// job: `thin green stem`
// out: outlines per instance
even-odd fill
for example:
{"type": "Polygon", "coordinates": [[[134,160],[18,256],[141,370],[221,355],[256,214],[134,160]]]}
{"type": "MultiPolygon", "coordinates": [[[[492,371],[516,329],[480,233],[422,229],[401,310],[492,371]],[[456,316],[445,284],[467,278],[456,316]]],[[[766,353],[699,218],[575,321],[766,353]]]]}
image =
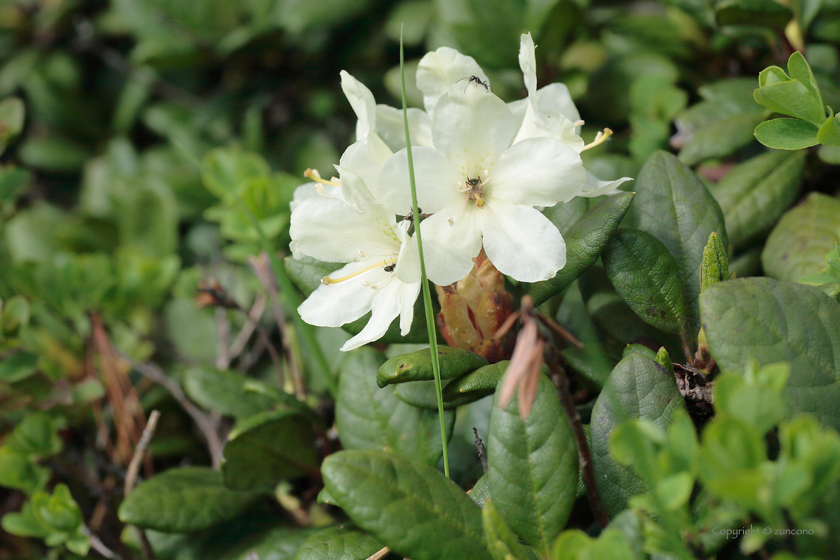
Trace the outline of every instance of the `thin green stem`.
{"type": "Polygon", "coordinates": [[[435,385],[443,455],[444,473],[447,478],[450,474],[442,394],[442,389],[435,322],[429,285],[426,273],[420,227],[421,218],[417,201],[416,188],[407,111],[403,41],[403,29],[401,24],[400,49],[400,64],[402,99],[402,106],[406,140],[414,222],[414,235],[417,240],[420,264],[424,307],[435,385]]]}
{"type": "Polygon", "coordinates": [[[241,208],[246,212],[260,239],[262,249],[268,256],[274,274],[278,282],[280,291],[292,308],[292,315],[295,327],[301,333],[305,346],[314,358],[333,395],[337,395],[337,387],[336,382],[332,375],[330,367],[315,337],[315,333],[311,326],[302,320],[297,309],[302,302],[296,290],[283,265],[277,257],[275,251],[257,219],[237,193],[237,201],[241,208]]]}

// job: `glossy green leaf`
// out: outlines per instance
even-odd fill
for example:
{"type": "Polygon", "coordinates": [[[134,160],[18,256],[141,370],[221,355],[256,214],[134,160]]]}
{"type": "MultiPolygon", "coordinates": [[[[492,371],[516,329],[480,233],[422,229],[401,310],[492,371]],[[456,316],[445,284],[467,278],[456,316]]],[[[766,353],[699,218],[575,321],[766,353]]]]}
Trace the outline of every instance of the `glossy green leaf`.
{"type": "Polygon", "coordinates": [[[468,493],[470,497],[475,503],[481,507],[483,507],[486,501],[490,499],[490,492],[489,477],[485,474],[483,474],[468,493]]]}
{"type": "MultiPolygon", "coordinates": [[[[418,381],[396,384],[389,388],[393,390],[394,394],[402,401],[413,406],[430,410],[437,410],[437,395],[434,380],[427,381],[418,381]]],[[[451,410],[464,403],[460,400],[456,402],[443,402],[444,410],[451,410]]]]}
{"type": "Polygon", "coordinates": [[[466,403],[465,399],[477,400],[495,392],[497,384],[503,376],[510,362],[506,360],[494,364],[490,364],[452,380],[443,388],[443,401],[452,402],[466,403]]]}
{"type": "Polygon", "coordinates": [[[797,150],[810,147],[819,143],[818,137],[819,127],[803,120],[788,118],[777,118],[759,124],[755,130],[755,138],[767,147],[783,150],[797,150]]]}
{"type": "MultiPolygon", "coordinates": [[[[384,387],[389,384],[402,383],[412,381],[428,381],[434,379],[432,368],[431,353],[429,349],[419,351],[394,357],[386,361],[379,369],[376,376],[376,381],[379,387],[384,387]]],[[[466,374],[488,364],[486,359],[468,350],[445,346],[439,346],[438,353],[441,379],[450,379],[466,374]]]]}
{"type": "Polygon", "coordinates": [[[697,176],[686,165],[670,154],[658,150],[649,158],[642,169],[637,180],[638,195],[635,203],[628,214],[627,225],[651,234],[664,244],[676,261],[687,308],[686,324],[690,327],[689,336],[694,335],[699,329],[699,315],[697,309],[697,297],[700,291],[698,276],[704,248],[711,233],[716,232],[725,247],[729,242],[722,212],[717,203],[697,176]]]}
{"type": "Polygon", "coordinates": [[[295,560],[348,560],[367,559],[385,546],[372,536],[352,527],[338,525],[320,530],[311,534],[300,547],[295,556],[295,560]]]}
{"type": "Polygon", "coordinates": [[[530,560],[526,550],[501,517],[493,504],[492,500],[487,500],[482,509],[482,515],[483,527],[487,545],[493,560],[530,560]]]}
{"type": "Polygon", "coordinates": [[[495,394],[487,444],[489,482],[493,503],[506,523],[521,538],[543,553],[547,553],[555,537],[564,527],[575,499],[578,475],[578,456],[575,441],[568,421],[559,403],[556,389],[546,376],[541,375],[535,399],[528,417],[525,421],[520,416],[515,395],[503,410],[499,405],[500,392],[495,394]]]}
{"type": "Polygon", "coordinates": [[[679,272],[676,262],[662,242],[646,232],[630,229],[620,229],[606,246],[602,256],[607,275],[617,291],[635,313],[648,323],[666,332],[689,336],[689,320],[679,272]]]}
{"type": "Polygon", "coordinates": [[[238,422],[229,435],[224,450],[224,461],[222,468],[225,483],[228,487],[239,490],[272,489],[281,479],[297,477],[317,472],[318,461],[315,448],[315,435],[310,418],[291,410],[265,412],[238,422]]]}
{"type": "Polygon", "coordinates": [[[592,411],[590,427],[591,431],[591,445],[596,482],[606,511],[612,517],[626,508],[629,497],[651,490],[630,468],[619,465],[609,453],[609,437],[613,430],[624,421],[635,418],[644,419],[663,429],[670,426],[675,409],[685,409],[684,399],[677,388],[673,375],[652,359],[638,354],[631,354],[619,362],[604,386],[592,411]]]}
{"type": "Polygon", "coordinates": [[[820,128],[817,137],[818,141],[822,144],[829,146],[840,146],[840,119],[840,115],[836,115],[832,118],[828,118],[820,128]]]}
{"type": "Polygon", "coordinates": [[[715,12],[718,25],[759,25],[777,28],[783,28],[792,17],[793,13],[788,7],[773,0],[717,0],[715,4],[715,12]]]}
{"type": "Polygon", "coordinates": [[[804,202],[787,212],[781,219],[770,234],[761,256],[762,265],[766,275],[779,280],[797,281],[804,276],[821,273],[825,265],[825,256],[835,248],[835,243],[840,242],[840,199],[817,193],[811,193],[804,202]]]}
{"type": "Polygon", "coordinates": [[[749,361],[755,358],[761,366],[777,362],[790,362],[791,370],[788,385],[783,394],[788,416],[805,412],[813,414],[823,423],[836,429],[840,428],[840,331],[840,304],[815,287],[777,281],[766,278],[751,278],[725,282],[714,286],[700,296],[704,328],[711,354],[724,371],[744,372],[749,361]]]}
{"type": "Polygon", "coordinates": [[[754,80],[745,78],[724,80],[703,85],[697,89],[703,100],[682,112],[676,119],[678,134],[675,139],[681,144],[679,158],[689,166],[707,159],[727,156],[736,150],[753,142],[753,128],[767,118],[768,112],[754,102],[753,95],[755,84],[754,80]]]}
{"type": "Polygon", "coordinates": [[[774,225],[787,208],[794,202],[800,190],[806,152],[798,151],[771,151],[746,161],[730,170],[712,191],[723,212],[730,241],[738,248],[743,247],[774,225]]]}
{"type": "Polygon", "coordinates": [[[375,536],[396,553],[418,560],[485,560],[490,556],[484,541],[480,509],[461,489],[433,468],[405,457],[378,450],[352,450],[338,452],[327,457],[322,466],[325,486],[337,499],[346,513],[358,526],[375,536]]]}
{"type": "Polygon", "coordinates": [[[121,504],[118,513],[120,520],[124,523],[163,531],[184,532],[205,529],[218,522],[233,518],[257,498],[259,494],[231,490],[224,485],[221,473],[205,467],[186,467],[170,469],[140,484],[121,504]]]}
{"type": "Polygon", "coordinates": [[[248,378],[241,374],[231,371],[222,371],[208,368],[194,367],[186,371],[182,381],[186,394],[195,402],[206,409],[237,418],[244,418],[270,409],[278,401],[263,394],[246,390],[245,386],[248,378]]]}
{"type": "MultiPolygon", "coordinates": [[[[343,364],[340,376],[338,397],[336,403],[336,423],[342,443],[346,449],[387,449],[407,456],[430,465],[436,465],[442,453],[439,422],[437,412],[411,406],[395,396],[392,387],[379,388],[376,383],[376,372],[385,360],[382,356],[370,348],[360,348],[349,355],[343,364]]],[[[445,413],[447,434],[451,434],[455,416],[451,410],[445,413]]]]}
{"type": "Polygon", "coordinates": [[[564,235],[567,253],[567,264],[550,280],[535,283],[531,287],[529,293],[537,306],[563,290],[595,263],[605,245],[610,239],[627,212],[634,197],[634,193],[622,193],[604,199],[595,206],[574,224],[564,235]]]}
{"type": "Polygon", "coordinates": [[[287,273],[294,283],[307,297],[321,285],[321,279],[328,275],[332,272],[342,267],[341,263],[328,263],[316,260],[310,257],[304,257],[300,259],[295,259],[291,257],[286,257],[283,262],[287,273]]]}

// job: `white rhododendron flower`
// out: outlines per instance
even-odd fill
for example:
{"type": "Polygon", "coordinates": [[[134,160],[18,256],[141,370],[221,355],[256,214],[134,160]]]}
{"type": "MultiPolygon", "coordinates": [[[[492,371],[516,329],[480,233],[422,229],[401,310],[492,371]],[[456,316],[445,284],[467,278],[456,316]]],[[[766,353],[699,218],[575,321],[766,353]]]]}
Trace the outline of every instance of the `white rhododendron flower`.
{"type": "Polygon", "coordinates": [[[406,220],[398,224],[392,214],[387,214],[381,207],[366,199],[357,199],[361,210],[355,209],[341,199],[325,197],[314,197],[300,201],[292,215],[290,233],[293,240],[291,247],[295,258],[309,256],[323,261],[350,263],[323,279],[321,284],[298,309],[303,320],[316,326],[337,327],[356,320],[372,310],[371,318],[364,329],[345,343],[341,350],[348,351],[381,338],[395,318],[400,317],[400,328],[403,335],[408,333],[413,319],[414,305],[421,288],[416,249],[412,249],[411,240],[406,232],[410,224],[406,220]]]}
{"type": "MultiPolygon", "coordinates": [[[[502,273],[527,282],[549,279],[565,264],[565,244],[557,228],[533,206],[549,206],[573,198],[586,182],[586,172],[577,151],[555,138],[543,137],[524,139],[514,144],[515,119],[506,104],[481,84],[475,81],[465,85],[459,82],[437,101],[432,122],[433,147],[417,147],[412,150],[417,187],[418,202],[424,212],[434,214],[421,223],[428,277],[437,284],[451,284],[468,274],[483,244],[488,258],[502,273]]],[[[407,152],[403,149],[385,162],[373,194],[396,212],[405,213],[410,204],[407,152]]]]}
{"type": "MultiPolygon", "coordinates": [[[[580,196],[596,196],[610,192],[627,179],[601,181],[585,170],[579,153],[609,138],[608,130],[586,146],[579,134],[583,123],[565,85],[556,83],[537,89],[535,46],[529,33],[522,36],[519,58],[528,98],[507,104],[492,92],[489,80],[474,59],[446,46],[425,55],[418,65],[416,82],[424,97],[425,110],[408,109],[418,200],[423,218],[421,226],[428,279],[443,286],[465,278],[482,248],[493,265],[502,273],[520,281],[531,282],[550,279],[566,264],[566,245],[556,226],[538,210],[580,196]]],[[[369,88],[342,70],[340,84],[357,117],[356,141],[343,153],[336,168],[339,176],[327,181],[311,170],[306,174],[316,182],[301,186],[295,193],[291,223],[292,250],[294,257],[309,256],[323,261],[349,263],[323,280],[323,284],[298,308],[304,320],[318,326],[340,326],[373,311],[367,326],[341,349],[349,350],[380,338],[399,315],[402,334],[408,333],[421,284],[416,240],[409,235],[413,220],[396,218],[410,215],[412,204],[402,111],[376,103],[369,88]]]]}

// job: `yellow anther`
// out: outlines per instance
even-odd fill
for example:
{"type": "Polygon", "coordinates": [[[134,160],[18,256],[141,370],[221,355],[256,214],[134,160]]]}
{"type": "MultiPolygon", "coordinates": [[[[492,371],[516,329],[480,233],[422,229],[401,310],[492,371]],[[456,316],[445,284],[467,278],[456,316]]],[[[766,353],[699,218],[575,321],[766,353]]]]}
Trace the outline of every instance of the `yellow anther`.
{"type": "Polygon", "coordinates": [[[381,262],[376,263],[365,268],[345,276],[338,278],[331,278],[327,275],[321,279],[321,284],[328,285],[335,284],[349,280],[362,274],[380,267],[384,267],[397,262],[397,258],[393,258],[391,259],[387,259],[381,262]]]}
{"type": "Polygon", "coordinates": [[[589,144],[585,145],[581,151],[584,151],[596,147],[604,142],[613,135],[613,131],[609,128],[605,128],[603,132],[598,132],[594,140],[589,144]]]}
{"type": "Polygon", "coordinates": [[[327,185],[334,186],[340,186],[340,183],[335,177],[328,181],[320,177],[319,171],[309,168],[304,172],[304,176],[311,179],[316,182],[327,185]]]}
{"type": "Polygon", "coordinates": [[[480,195],[476,194],[474,195],[476,202],[476,206],[479,208],[483,208],[485,204],[485,201],[480,195]]]}

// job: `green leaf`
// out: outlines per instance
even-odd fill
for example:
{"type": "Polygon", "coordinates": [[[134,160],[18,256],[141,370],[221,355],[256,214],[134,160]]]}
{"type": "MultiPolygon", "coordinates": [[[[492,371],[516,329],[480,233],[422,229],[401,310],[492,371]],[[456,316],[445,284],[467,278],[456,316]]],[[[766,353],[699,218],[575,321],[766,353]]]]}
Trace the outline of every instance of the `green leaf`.
{"type": "Polygon", "coordinates": [[[840,113],[832,118],[827,119],[820,128],[817,137],[818,141],[822,144],[829,146],[840,146],[840,113]]]}
{"type": "Polygon", "coordinates": [[[322,465],[325,487],[337,499],[348,516],[360,527],[375,536],[397,554],[409,556],[414,560],[485,560],[490,556],[484,541],[480,509],[462,490],[436,470],[419,462],[380,450],[351,450],[338,452],[327,457],[322,465]]]}
{"type": "Polygon", "coordinates": [[[824,424],[840,430],[840,329],[840,304],[815,287],[781,282],[766,278],[748,278],[717,284],[701,295],[703,323],[710,351],[723,371],[744,372],[750,360],[756,359],[761,366],[777,362],[790,362],[791,370],[788,386],[783,393],[787,417],[804,412],[812,413],[824,424]]]}
{"type": "Polygon", "coordinates": [[[28,494],[32,494],[44,488],[49,480],[51,475],[50,470],[36,464],[23,452],[12,449],[8,445],[0,447],[0,486],[19,489],[28,494]]]}
{"type": "Polygon", "coordinates": [[[457,402],[462,405],[482,398],[495,392],[497,384],[503,376],[510,362],[506,360],[484,366],[472,372],[452,380],[443,388],[443,401],[448,402],[457,402]]]}
{"type": "MultiPolygon", "coordinates": [[[[379,369],[376,376],[376,382],[379,387],[384,387],[389,384],[402,383],[412,381],[428,381],[434,379],[432,368],[431,353],[429,349],[424,349],[419,351],[394,357],[386,361],[379,369]]],[[[488,364],[486,359],[468,350],[445,346],[438,346],[441,379],[449,379],[461,376],[488,364]]]]}
{"type": "Polygon", "coordinates": [[[56,425],[45,412],[29,413],[14,430],[10,436],[6,438],[4,446],[34,458],[43,458],[51,456],[59,452],[63,446],[58,434],[56,425]]]}
{"type": "Polygon", "coordinates": [[[664,331],[685,337],[689,336],[689,319],[676,262],[662,242],[646,232],[630,229],[620,229],[606,246],[602,257],[607,275],[618,293],[637,315],[648,323],[664,331]]]}
{"type": "Polygon", "coordinates": [[[763,484],[762,478],[755,470],[767,458],[765,446],[762,436],[755,428],[740,420],[729,417],[724,417],[708,424],[703,432],[700,454],[699,474],[707,488],[713,493],[728,499],[732,499],[748,507],[757,501],[756,495],[759,486],[763,484]]]}
{"type": "MultiPolygon", "coordinates": [[[[430,410],[437,410],[437,395],[434,380],[427,381],[418,381],[407,383],[401,383],[393,386],[393,391],[396,397],[404,402],[412,406],[430,410]]],[[[452,410],[465,403],[458,401],[456,402],[443,402],[444,410],[452,410]]]]}
{"type": "Polygon", "coordinates": [[[34,374],[37,370],[37,357],[33,354],[26,352],[21,352],[8,357],[0,363],[0,381],[7,383],[14,383],[27,378],[34,374]]]}
{"type": "Polygon", "coordinates": [[[222,468],[225,484],[230,488],[238,490],[271,489],[282,479],[296,477],[317,472],[318,461],[315,449],[315,435],[310,418],[295,411],[282,410],[265,412],[238,422],[229,435],[227,443],[224,448],[224,461],[222,468]]]}
{"type": "Polygon", "coordinates": [[[470,497],[479,507],[483,507],[486,501],[490,499],[489,477],[485,474],[483,474],[468,493],[470,497]]]}
{"type": "Polygon", "coordinates": [[[821,273],[825,265],[825,256],[835,248],[835,244],[840,241],[840,200],[820,193],[811,193],[804,202],[793,208],[784,215],[770,234],[761,256],[762,265],[766,275],[779,280],[795,281],[804,276],[821,273]]]}
{"type": "Polygon", "coordinates": [[[319,530],[310,535],[299,548],[295,556],[295,560],[346,560],[367,559],[385,546],[371,535],[350,527],[339,525],[319,530]]]}
{"type": "Polygon", "coordinates": [[[773,226],[788,207],[795,201],[801,187],[806,151],[771,151],[748,160],[731,169],[712,191],[723,212],[730,241],[737,248],[743,247],[773,226]]]}
{"type": "Polygon", "coordinates": [[[493,560],[530,560],[525,548],[521,543],[505,523],[494,506],[492,500],[487,500],[484,505],[482,511],[483,528],[488,547],[493,560]]]}
{"type": "Polygon", "coordinates": [[[291,257],[286,257],[283,261],[284,266],[289,276],[295,284],[303,293],[307,297],[321,285],[321,279],[343,266],[341,263],[328,263],[320,261],[310,257],[304,257],[300,259],[295,259],[291,257]]]}
{"type": "Polygon", "coordinates": [[[78,171],[91,156],[85,147],[67,138],[55,135],[47,136],[37,136],[27,135],[18,148],[18,157],[26,166],[57,173],[70,173],[78,171]]]}
{"type": "Polygon", "coordinates": [[[259,496],[255,493],[234,491],[224,485],[221,473],[205,467],[172,468],[141,484],[121,503],[118,514],[123,523],[170,532],[185,532],[205,529],[218,522],[234,518],[259,496]]]}
{"type": "MultiPolygon", "coordinates": [[[[346,449],[387,449],[407,456],[430,465],[436,465],[442,453],[438,415],[435,411],[422,409],[407,404],[395,396],[392,387],[379,388],[376,383],[376,373],[384,360],[381,355],[369,348],[361,348],[348,355],[341,370],[338,395],[336,402],[336,423],[342,443],[346,449]]],[[[447,434],[451,434],[455,416],[453,411],[446,411],[447,434]]]]}
{"type": "Polygon", "coordinates": [[[638,354],[630,354],[616,366],[600,394],[592,411],[591,422],[591,445],[596,481],[606,512],[613,517],[626,508],[629,497],[651,490],[630,468],[618,465],[609,453],[609,436],[620,423],[635,418],[646,420],[663,429],[667,429],[676,410],[685,408],[684,400],[677,387],[673,375],[653,360],[638,354]]]}
{"type": "Polygon", "coordinates": [[[797,150],[810,147],[819,143],[817,136],[819,131],[818,127],[806,121],[790,118],[777,118],[759,124],[755,130],[755,138],[767,147],[783,150],[797,150]]]}
{"type": "Polygon", "coordinates": [[[784,403],[779,393],[767,387],[754,385],[746,385],[742,374],[734,373],[727,373],[715,378],[714,393],[715,410],[718,414],[725,413],[732,417],[740,419],[757,429],[759,433],[763,434],[778,424],[784,415],[784,403]]]}
{"type": "Polygon", "coordinates": [[[246,390],[245,386],[249,379],[242,374],[231,371],[222,371],[209,368],[194,367],[186,370],[182,381],[186,394],[194,401],[205,409],[237,418],[243,418],[266,411],[276,404],[277,400],[263,394],[246,390]]]}
{"type": "Polygon", "coordinates": [[[530,287],[529,295],[534,299],[535,305],[539,305],[563,290],[595,263],[604,247],[618,227],[634,198],[634,193],[621,193],[604,199],[573,225],[564,235],[567,251],[567,263],[551,280],[535,283],[530,287]]]}
{"type": "Polygon", "coordinates": [[[758,25],[777,28],[783,28],[793,16],[792,11],[787,7],[774,0],[717,0],[715,7],[716,18],[719,25],[758,25]]]}
{"type": "Polygon", "coordinates": [[[649,158],[642,169],[637,180],[638,192],[636,202],[628,214],[627,225],[651,234],[664,244],[676,261],[687,308],[686,324],[690,327],[689,336],[695,335],[699,329],[699,314],[697,310],[697,297],[700,291],[698,277],[704,248],[711,233],[716,232],[725,248],[729,243],[722,213],[719,206],[700,180],[688,167],[674,156],[659,150],[649,158]]]}
{"type": "Polygon", "coordinates": [[[19,98],[13,97],[0,100],[0,153],[1,155],[9,143],[22,131],[25,117],[25,106],[19,98]]]}
{"type": "Polygon", "coordinates": [[[493,502],[504,520],[517,535],[546,555],[552,542],[568,520],[576,495],[578,472],[577,447],[568,421],[559,403],[556,389],[546,376],[540,375],[537,393],[528,418],[524,420],[520,417],[516,396],[502,409],[499,404],[499,391],[495,396],[490,421],[487,449],[489,482],[493,502]]]}
{"type": "Polygon", "coordinates": [[[679,155],[680,160],[689,166],[710,158],[727,156],[740,148],[754,142],[752,130],[767,117],[768,112],[756,104],[753,98],[754,79],[731,79],[711,83],[702,86],[697,90],[703,100],[682,112],[676,119],[678,134],[675,139],[682,144],[679,155]]]}

